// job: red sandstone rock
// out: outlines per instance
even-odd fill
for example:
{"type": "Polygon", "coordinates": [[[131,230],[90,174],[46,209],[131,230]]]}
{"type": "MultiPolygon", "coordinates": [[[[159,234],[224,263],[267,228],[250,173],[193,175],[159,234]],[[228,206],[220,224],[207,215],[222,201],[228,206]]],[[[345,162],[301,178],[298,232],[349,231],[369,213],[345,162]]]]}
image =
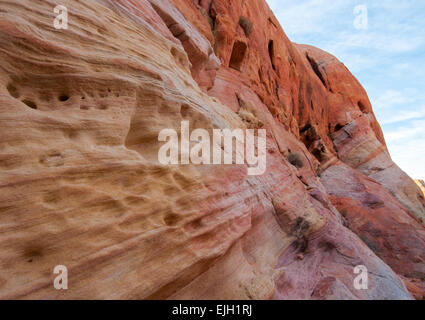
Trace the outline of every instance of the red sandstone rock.
{"type": "Polygon", "coordinates": [[[0,298],[114,299],[404,299],[419,298],[424,278],[425,229],[418,219],[423,218],[423,197],[417,199],[413,182],[392,163],[365,91],[337,59],[315,48],[291,44],[264,0],[202,0],[62,1],[71,11],[69,30],[52,29],[53,7],[47,2],[0,3],[0,248],[0,298]],[[220,166],[163,166],[158,163],[158,133],[165,128],[179,128],[181,120],[189,120],[193,128],[262,128],[267,130],[267,172],[260,177],[247,176],[246,165],[220,166]],[[69,291],[54,290],[52,269],[59,264],[69,268],[69,291]],[[353,268],[359,264],[369,268],[369,290],[355,290],[353,268]]]}
{"type": "Polygon", "coordinates": [[[399,274],[412,279],[422,279],[425,274],[425,264],[421,262],[425,255],[425,229],[383,186],[353,170],[345,164],[337,164],[327,169],[322,175],[321,179],[329,193],[333,204],[341,212],[348,223],[348,227],[358,235],[376,254],[386,262],[399,274]]]}
{"type": "MultiPolygon", "coordinates": [[[[422,180],[415,180],[415,183],[418,185],[421,190],[423,194],[423,196],[425,196],[425,182],[422,180]]],[[[421,198],[422,200],[423,198],[423,197],[421,198]]]]}
{"type": "Polygon", "coordinates": [[[333,144],[340,159],[360,172],[374,179],[386,188],[421,221],[425,223],[425,203],[420,191],[409,176],[405,173],[392,161],[385,144],[381,130],[372,111],[370,103],[364,90],[355,78],[348,72],[343,64],[339,62],[332,56],[320,50],[307,46],[298,46],[307,57],[317,65],[316,71],[331,92],[328,95],[328,106],[330,111],[329,126],[329,132],[332,136],[333,144]]]}

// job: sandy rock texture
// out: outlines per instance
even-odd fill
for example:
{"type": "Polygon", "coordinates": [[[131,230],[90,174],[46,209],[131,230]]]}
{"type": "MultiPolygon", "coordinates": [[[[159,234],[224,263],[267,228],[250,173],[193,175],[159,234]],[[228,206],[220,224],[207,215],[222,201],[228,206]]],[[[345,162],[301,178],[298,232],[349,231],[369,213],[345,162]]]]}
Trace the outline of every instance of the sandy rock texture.
{"type": "Polygon", "coordinates": [[[419,187],[422,191],[425,196],[425,182],[422,180],[415,180],[415,182],[419,187]]]}
{"type": "Polygon", "coordinates": [[[415,183],[392,162],[366,92],[340,61],[319,49],[290,42],[264,0],[60,0],[0,1],[0,299],[422,299],[425,288],[425,198],[415,183]],[[167,127],[179,130],[183,119],[190,122],[191,129],[267,129],[267,170],[262,176],[247,176],[247,165],[193,165],[165,166],[158,163],[159,132],[167,127]],[[59,264],[68,267],[70,289],[60,292],[53,287],[53,268],[59,264]],[[69,10],[68,30],[54,29],[54,9],[59,3],[69,10]],[[354,266],[368,267],[369,289],[356,290],[354,266]]]}

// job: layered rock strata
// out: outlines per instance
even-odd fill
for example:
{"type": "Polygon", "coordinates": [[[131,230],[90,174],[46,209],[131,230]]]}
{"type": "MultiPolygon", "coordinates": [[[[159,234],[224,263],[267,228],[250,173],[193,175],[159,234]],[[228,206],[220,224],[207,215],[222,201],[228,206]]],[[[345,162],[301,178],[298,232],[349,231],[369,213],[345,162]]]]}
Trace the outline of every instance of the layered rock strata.
{"type": "Polygon", "coordinates": [[[423,195],[414,182],[393,163],[366,92],[340,61],[319,49],[290,42],[264,0],[170,0],[65,0],[1,1],[0,7],[0,299],[410,299],[423,297],[425,273],[425,204],[423,195]],[[189,121],[192,129],[265,129],[267,133],[267,170],[262,176],[247,176],[247,165],[193,165],[165,166],[158,162],[159,132],[165,128],[180,129],[182,121],[189,121]],[[70,289],[60,292],[53,287],[53,268],[59,264],[68,267],[70,289]],[[68,29],[57,30],[53,27],[54,7],[60,3],[68,8],[68,29]],[[355,267],[361,265],[368,268],[369,284],[367,291],[354,288],[355,267]]]}

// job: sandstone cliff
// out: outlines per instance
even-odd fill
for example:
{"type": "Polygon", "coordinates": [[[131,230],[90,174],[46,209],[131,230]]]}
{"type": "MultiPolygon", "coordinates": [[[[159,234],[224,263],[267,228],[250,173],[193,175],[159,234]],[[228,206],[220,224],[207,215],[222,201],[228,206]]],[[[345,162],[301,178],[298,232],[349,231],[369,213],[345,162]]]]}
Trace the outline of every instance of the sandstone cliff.
{"type": "Polygon", "coordinates": [[[365,90],[338,59],[316,48],[291,43],[264,0],[61,0],[1,1],[0,7],[0,298],[37,299],[401,299],[423,298],[425,286],[425,197],[414,182],[392,162],[365,90]],[[262,176],[247,176],[247,165],[205,165],[163,166],[158,161],[158,133],[165,128],[179,128],[182,120],[188,120],[193,128],[261,128],[267,130],[267,170],[262,176]],[[69,290],[59,291],[52,286],[56,264],[69,268],[69,290]],[[54,7],[60,3],[69,9],[69,29],[58,30],[53,27],[54,7]],[[355,290],[353,267],[364,264],[369,270],[369,290],[355,290]]]}

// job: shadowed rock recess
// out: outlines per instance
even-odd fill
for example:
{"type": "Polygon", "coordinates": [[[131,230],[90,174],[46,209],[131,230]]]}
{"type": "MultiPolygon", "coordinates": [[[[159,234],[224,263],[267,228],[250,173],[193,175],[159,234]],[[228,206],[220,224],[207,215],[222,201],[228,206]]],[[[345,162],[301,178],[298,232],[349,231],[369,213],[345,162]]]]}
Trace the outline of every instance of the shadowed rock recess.
{"type": "Polygon", "coordinates": [[[331,55],[313,47],[291,43],[264,0],[60,0],[0,1],[0,299],[423,299],[425,286],[425,205],[423,192],[391,159],[365,90],[343,64],[331,55]],[[192,129],[257,128],[267,129],[267,170],[262,176],[247,176],[247,165],[197,165],[163,166],[158,161],[158,133],[165,128],[179,129],[182,120],[188,120],[192,129]],[[53,285],[53,268],[59,264],[68,267],[68,290],[57,291],[53,285]],[[369,290],[355,290],[353,269],[360,264],[368,267],[369,290]],[[69,13],[68,30],[53,28],[55,5],[66,5],[69,13]]]}

